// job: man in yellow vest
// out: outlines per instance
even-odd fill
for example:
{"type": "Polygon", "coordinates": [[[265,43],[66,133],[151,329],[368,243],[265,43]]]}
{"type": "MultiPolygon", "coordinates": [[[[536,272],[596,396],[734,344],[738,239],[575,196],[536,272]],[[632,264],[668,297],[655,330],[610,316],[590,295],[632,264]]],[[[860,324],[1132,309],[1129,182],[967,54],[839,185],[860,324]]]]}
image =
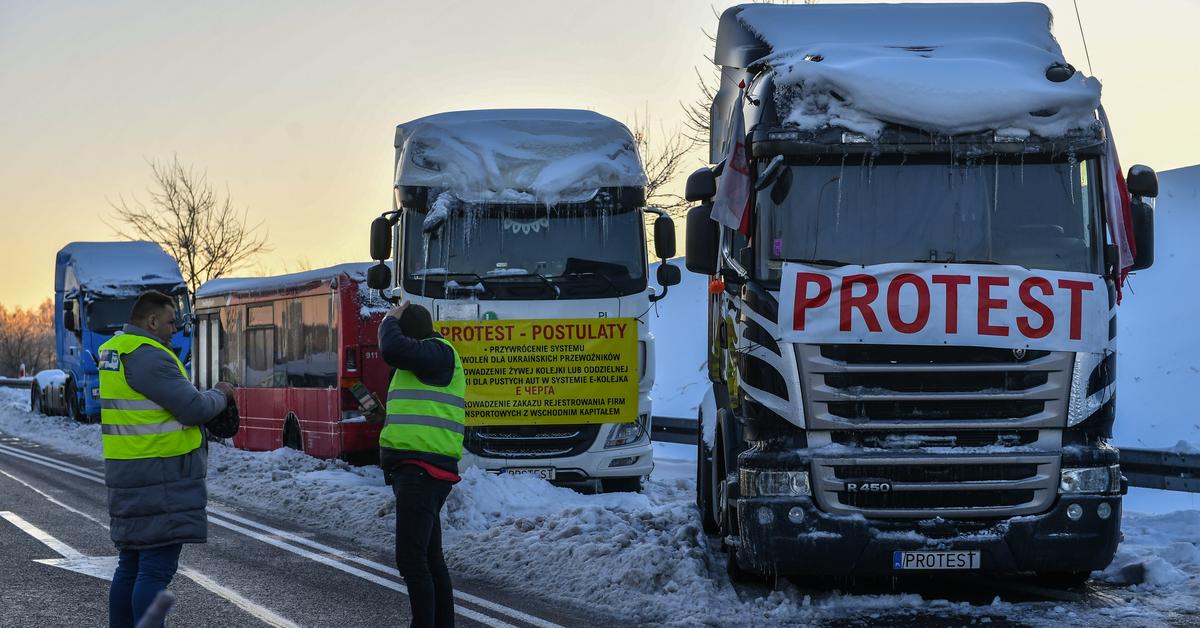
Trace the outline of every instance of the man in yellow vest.
{"type": "Polygon", "coordinates": [[[389,311],[379,326],[379,346],[383,360],[395,369],[388,391],[386,421],[380,434],[381,464],[387,481],[392,485],[396,500],[395,560],[408,589],[413,627],[450,627],[454,625],[454,605],[451,579],[442,554],[440,512],[453,484],[459,481],[458,462],[461,458],[465,416],[465,378],[461,360],[451,344],[434,331],[430,312],[422,306],[405,302],[389,311]]]}
{"type": "Polygon", "coordinates": [[[98,348],[101,425],[111,536],[120,553],[109,596],[110,627],[133,627],[157,595],[170,583],[177,569],[183,543],[204,543],[207,537],[206,478],[207,451],[201,426],[221,413],[233,397],[233,386],[222,381],[212,390],[201,393],[190,383],[184,365],[169,347],[177,326],[173,298],[156,291],[145,291],[136,299],[128,325],[98,348]]]}

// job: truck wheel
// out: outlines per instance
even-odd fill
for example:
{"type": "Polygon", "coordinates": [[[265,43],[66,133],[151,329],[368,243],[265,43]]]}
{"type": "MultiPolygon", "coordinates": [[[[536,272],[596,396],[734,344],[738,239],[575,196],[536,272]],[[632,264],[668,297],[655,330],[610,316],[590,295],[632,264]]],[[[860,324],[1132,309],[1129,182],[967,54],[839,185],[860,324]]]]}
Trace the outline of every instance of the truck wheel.
{"type": "Polygon", "coordinates": [[[38,414],[43,414],[42,405],[42,394],[40,388],[35,382],[31,387],[31,396],[30,405],[31,413],[38,414]]]}
{"type": "Polygon", "coordinates": [[[303,441],[301,429],[295,415],[290,414],[285,421],[283,432],[283,445],[288,448],[303,451],[303,441]]]}
{"type": "Polygon", "coordinates": [[[76,385],[73,379],[68,379],[64,387],[65,409],[67,416],[72,418],[79,423],[86,423],[87,421],[80,406],[76,385]]]}
{"type": "Polygon", "coordinates": [[[1051,588],[1068,589],[1081,587],[1088,581],[1091,575],[1091,571],[1067,571],[1063,572],[1037,572],[1035,579],[1039,585],[1051,588]]]}
{"type": "Polygon", "coordinates": [[[642,481],[640,476],[632,477],[608,478],[601,478],[601,486],[604,493],[627,492],[637,493],[642,491],[642,481]]]}
{"type": "Polygon", "coordinates": [[[703,531],[708,534],[714,534],[718,533],[718,527],[714,514],[712,491],[713,487],[712,451],[700,439],[697,454],[696,487],[696,504],[700,515],[703,531]]]}

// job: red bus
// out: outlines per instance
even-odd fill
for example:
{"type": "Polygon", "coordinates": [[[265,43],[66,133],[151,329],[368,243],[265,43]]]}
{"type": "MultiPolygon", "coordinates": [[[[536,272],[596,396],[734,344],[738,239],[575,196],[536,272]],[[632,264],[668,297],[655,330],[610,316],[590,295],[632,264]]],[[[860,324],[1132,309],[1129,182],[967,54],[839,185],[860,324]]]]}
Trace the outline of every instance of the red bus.
{"type": "Polygon", "coordinates": [[[390,370],[380,357],[376,332],[388,305],[365,286],[367,263],[354,263],[274,277],[212,279],[201,286],[195,298],[195,325],[192,372],[197,387],[203,390],[222,380],[236,385],[242,429],[232,442],[239,448],[256,451],[290,447],[320,458],[348,458],[377,453],[380,425],[367,423],[362,399],[385,400],[390,370]]]}

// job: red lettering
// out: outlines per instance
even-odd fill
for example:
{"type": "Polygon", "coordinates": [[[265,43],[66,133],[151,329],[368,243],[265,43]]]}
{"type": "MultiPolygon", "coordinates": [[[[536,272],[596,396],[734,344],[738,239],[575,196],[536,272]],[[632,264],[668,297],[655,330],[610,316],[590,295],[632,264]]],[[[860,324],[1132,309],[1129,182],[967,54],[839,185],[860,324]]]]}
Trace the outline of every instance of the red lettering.
{"type": "Polygon", "coordinates": [[[1083,281],[1060,279],[1057,287],[1067,289],[1070,293],[1071,308],[1070,311],[1070,339],[1075,340],[1081,339],[1082,315],[1082,293],[1086,291],[1090,291],[1094,289],[1093,285],[1089,282],[1083,281]]]}
{"type": "Polygon", "coordinates": [[[930,311],[930,292],[928,286],[922,278],[914,274],[904,273],[895,277],[889,285],[887,295],[887,314],[890,324],[899,332],[909,334],[918,332],[927,324],[930,311]],[[917,313],[912,323],[906,323],[902,320],[899,309],[899,300],[900,292],[904,285],[911,285],[916,289],[917,297],[917,313]]]}
{"type": "Polygon", "coordinates": [[[994,309],[1003,309],[1007,307],[1007,299],[996,299],[990,297],[990,289],[994,286],[1005,286],[1009,285],[1008,277],[986,276],[979,276],[977,329],[979,335],[998,336],[1008,336],[1008,326],[990,324],[990,311],[994,309]]]}
{"type": "Polygon", "coordinates": [[[840,331],[847,332],[851,331],[852,326],[851,315],[851,308],[857,308],[864,320],[869,331],[880,332],[881,328],[870,304],[876,299],[879,293],[878,283],[874,276],[862,274],[844,276],[840,289],[840,331]],[[854,284],[863,284],[866,288],[865,294],[857,297],[852,296],[854,284]]]}
{"type": "Polygon", "coordinates": [[[1029,317],[1023,316],[1017,317],[1016,321],[1019,331],[1025,336],[1032,339],[1039,339],[1045,337],[1053,330],[1054,318],[1052,310],[1045,304],[1035,298],[1032,294],[1033,288],[1039,288],[1044,297],[1053,295],[1053,287],[1049,281],[1040,277],[1029,277],[1020,283],[1019,292],[1021,302],[1034,313],[1040,317],[1042,322],[1041,326],[1035,328],[1029,324],[1029,317]]]}
{"type": "Polygon", "coordinates": [[[960,275],[933,275],[931,279],[933,283],[945,285],[946,316],[945,323],[945,333],[950,334],[957,333],[958,311],[957,307],[958,295],[958,286],[970,283],[970,276],[960,275]]]}
{"type": "Polygon", "coordinates": [[[832,282],[828,276],[815,273],[799,272],[796,277],[796,293],[793,317],[793,326],[795,330],[802,331],[805,327],[806,309],[820,307],[829,301],[832,290],[832,282]],[[809,283],[817,285],[817,292],[811,299],[807,295],[809,283]]]}

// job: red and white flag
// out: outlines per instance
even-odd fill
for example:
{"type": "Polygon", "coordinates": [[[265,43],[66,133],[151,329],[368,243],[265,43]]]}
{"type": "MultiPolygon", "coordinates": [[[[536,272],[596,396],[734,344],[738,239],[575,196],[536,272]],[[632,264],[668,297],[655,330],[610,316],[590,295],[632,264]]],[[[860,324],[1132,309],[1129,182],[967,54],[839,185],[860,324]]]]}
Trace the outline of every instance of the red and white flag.
{"type": "Polygon", "coordinates": [[[739,84],[739,94],[732,111],[730,126],[726,135],[725,157],[723,170],[717,181],[717,191],[711,216],[716,221],[745,235],[749,235],[749,227],[751,192],[752,185],[746,148],[743,107],[744,81],[739,84]]]}
{"type": "Polygon", "coordinates": [[[1121,301],[1121,288],[1126,276],[1133,264],[1136,253],[1136,244],[1133,230],[1131,210],[1131,200],[1120,163],[1111,127],[1102,105],[1098,110],[1099,115],[1106,137],[1106,154],[1104,168],[1105,209],[1111,241],[1118,247],[1118,257],[1116,273],[1117,302],[1121,301]]]}

